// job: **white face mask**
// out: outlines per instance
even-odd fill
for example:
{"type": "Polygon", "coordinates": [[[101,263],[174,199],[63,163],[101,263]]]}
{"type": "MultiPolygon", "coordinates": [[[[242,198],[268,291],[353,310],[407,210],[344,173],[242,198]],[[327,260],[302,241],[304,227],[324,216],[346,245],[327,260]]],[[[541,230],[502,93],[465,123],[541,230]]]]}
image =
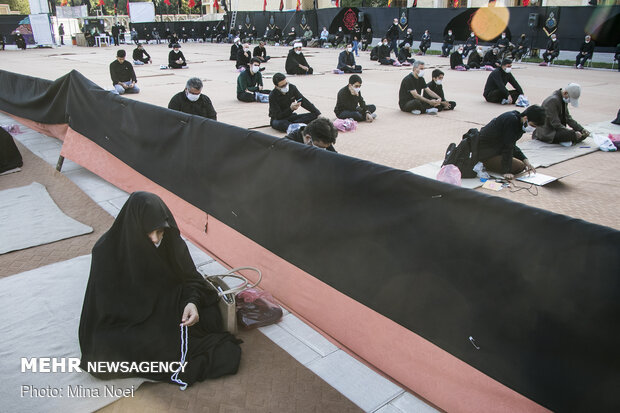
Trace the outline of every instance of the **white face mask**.
{"type": "Polygon", "coordinates": [[[532,133],[535,129],[535,127],[529,125],[527,122],[523,124],[522,128],[523,132],[528,133],[532,133]]]}
{"type": "Polygon", "coordinates": [[[506,38],[506,35],[502,35],[502,37],[501,35],[502,39],[506,38]]]}
{"type": "Polygon", "coordinates": [[[357,93],[359,94],[361,89],[360,87],[353,87],[352,89],[357,93]]]}
{"type": "Polygon", "coordinates": [[[556,41],[556,38],[552,38],[552,41],[556,41]]]}
{"type": "Polygon", "coordinates": [[[193,102],[197,101],[200,97],[200,94],[196,95],[189,92],[186,92],[187,99],[193,102]]]}
{"type": "Polygon", "coordinates": [[[297,54],[301,54],[301,50],[295,50],[296,55],[297,54]]]}
{"type": "Polygon", "coordinates": [[[347,50],[346,48],[347,52],[351,53],[349,52],[352,52],[352,48],[348,47],[347,46],[347,50]]]}
{"type": "Polygon", "coordinates": [[[250,50],[251,49],[247,48],[242,49],[245,51],[243,52],[247,52],[246,53],[250,51],[250,50]]]}
{"type": "Polygon", "coordinates": [[[504,70],[506,73],[510,73],[512,69],[510,68],[512,67],[508,67],[504,68],[504,70]]]}
{"type": "Polygon", "coordinates": [[[387,46],[388,43],[387,42],[383,42],[383,45],[386,46],[387,46]]]}
{"type": "Polygon", "coordinates": [[[440,79],[436,80],[435,79],[435,83],[438,85],[442,85],[442,80],[438,80],[440,79]]]}
{"type": "Polygon", "coordinates": [[[463,52],[463,50],[459,49],[458,52],[460,54],[464,53],[463,52]]]}
{"type": "Polygon", "coordinates": [[[474,33],[472,33],[469,35],[473,38],[475,36],[474,33]]]}
{"type": "Polygon", "coordinates": [[[451,36],[452,34],[452,32],[448,32],[448,35],[451,36]]]}
{"type": "Polygon", "coordinates": [[[175,49],[174,52],[178,54],[180,51],[181,50],[175,49]]]}
{"type": "Polygon", "coordinates": [[[418,76],[418,77],[422,78],[423,77],[425,72],[423,68],[422,70],[419,71],[418,76]]]}
{"type": "Polygon", "coordinates": [[[260,66],[255,66],[254,64],[251,68],[251,70],[253,73],[257,73],[260,69],[260,66]]]}
{"type": "Polygon", "coordinates": [[[563,100],[566,104],[570,103],[570,98],[563,98],[563,100]]]}
{"type": "Polygon", "coordinates": [[[280,91],[284,94],[288,93],[289,89],[289,85],[287,84],[288,85],[283,88],[280,88],[280,91]]]}

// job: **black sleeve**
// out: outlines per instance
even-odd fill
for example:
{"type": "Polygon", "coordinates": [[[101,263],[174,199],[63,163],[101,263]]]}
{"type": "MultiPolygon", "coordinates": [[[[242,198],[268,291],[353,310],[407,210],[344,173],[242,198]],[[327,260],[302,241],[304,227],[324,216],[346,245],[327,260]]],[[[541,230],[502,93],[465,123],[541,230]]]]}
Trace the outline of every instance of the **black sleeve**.
{"type": "Polygon", "coordinates": [[[182,111],[181,106],[180,94],[175,94],[171,99],[168,105],[168,108],[171,109],[179,111],[182,111]]]}
{"type": "Polygon", "coordinates": [[[113,83],[113,85],[115,85],[119,83],[119,81],[114,65],[115,62],[112,62],[109,67],[110,71],[111,78],[113,83]]]}
{"type": "Polygon", "coordinates": [[[270,93],[269,106],[269,117],[278,120],[285,119],[292,115],[293,112],[288,104],[286,108],[281,109],[278,103],[279,99],[275,98],[275,94],[280,93],[275,89],[270,93]]]}
{"type": "Polygon", "coordinates": [[[524,93],[521,87],[512,74],[513,73],[509,73],[508,76],[508,81],[515,89],[515,90],[519,92],[519,94],[524,94],[524,93]]]}
{"type": "Polygon", "coordinates": [[[129,67],[131,74],[131,78],[134,83],[137,83],[137,78],[132,64],[126,61],[125,63],[129,65],[129,67]]]}
{"type": "Polygon", "coordinates": [[[207,113],[206,112],[206,117],[211,119],[213,120],[217,120],[217,113],[215,110],[211,101],[208,97],[205,96],[207,113]]]}
{"type": "Polygon", "coordinates": [[[321,112],[307,99],[302,95],[296,87],[295,88],[295,99],[302,99],[301,106],[302,107],[310,112],[315,114],[320,115],[321,112]]]}

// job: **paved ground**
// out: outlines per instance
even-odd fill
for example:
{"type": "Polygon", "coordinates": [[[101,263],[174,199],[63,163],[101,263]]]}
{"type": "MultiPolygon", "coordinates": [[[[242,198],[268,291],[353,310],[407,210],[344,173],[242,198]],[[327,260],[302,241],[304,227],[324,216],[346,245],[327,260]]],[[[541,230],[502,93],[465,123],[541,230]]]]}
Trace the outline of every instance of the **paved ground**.
{"type": "MultiPolygon", "coordinates": [[[[407,169],[441,159],[448,144],[458,140],[469,127],[480,127],[499,114],[514,108],[486,103],[480,95],[489,72],[482,71],[458,72],[449,70],[448,59],[435,56],[422,57],[427,64],[426,77],[429,81],[431,69],[438,67],[445,71],[444,89],[448,99],[457,101],[457,110],[433,116],[414,116],[398,110],[397,97],[400,81],[411,69],[381,66],[369,60],[369,52],[362,52],[357,62],[364,67],[362,93],[367,102],[377,105],[378,119],[372,124],[361,124],[356,132],[340,134],[337,145],[338,152],[398,168],[407,169]]],[[[160,70],[158,65],[167,62],[168,45],[149,45],[145,47],[155,60],[153,65],[135,67],[142,92],[129,98],[164,106],[175,93],[182,90],[187,79],[196,76],[204,80],[204,93],[211,98],[218,113],[218,120],[243,127],[254,128],[276,136],[284,135],[268,127],[268,104],[242,103],[236,100],[236,73],[233,62],[228,60],[230,46],[225,44],[186,43],[182,49],[189,62],[189,70],[160,70]]],[[[536,197],[523,190],[513,193],[503,190],[495,194],[523,203],[620,229],[620,217],[612,211],[612,202],[620,193],[620,178],[615,169],[618,154],[597,153],[548,168],[545,172],[551,175],[580,170],[563,182],[540,189],[536,197]]],[[[553,91],[571,82],[580,83],[583,89],[579,108],[571,108],[572,116],[584,125],[614,119],[620,105],[620,75],[617,71],[588,69],[582,70],[560,67],[543,67],[527,64],[516,64],[513,72],[532,103],[539,103],[553,91]]],[[[3,52],[0,68],[54,80],[75,68],[103,88],[112,88],[107,66],[114,58],[117,47],[87,48],[65,46],[61,48],[3,52]]],[[[336,92],[347,83],[348,76],[332,74],[339,53],[335,50],[307,48],[305,54],[317,74],[305,77],[291,77],[291,81],[327,116],[333,119],[336,92]]],[[[287,47],[268,46],[268,52],[273,58],[266,66],[265,76],[283,70],[287,47]]],[[[265,87],[272,88],[271,79],[265,79],[265,87]]],[[[130,55],[133,46],[123,46],[130,55]]]]}

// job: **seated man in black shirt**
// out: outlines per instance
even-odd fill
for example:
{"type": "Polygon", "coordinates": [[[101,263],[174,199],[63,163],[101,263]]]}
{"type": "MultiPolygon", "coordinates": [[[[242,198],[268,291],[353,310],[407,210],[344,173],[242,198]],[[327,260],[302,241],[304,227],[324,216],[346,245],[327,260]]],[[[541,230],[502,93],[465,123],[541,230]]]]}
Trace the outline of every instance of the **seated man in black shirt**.
{"type": "Polygon", "coordinates": [[[464,49],[463,57],[466,58],[470,52],[475,50],[477,46],[478,42],[478,40],[474,32],[470,32],[470,37],[467,38],[464,49]]]}
{"type": "Polygon", "coordinates": [[[182,69],[188,68],[186,60],[183,54],[180,50],[181,47],[178,43],[173,45],[173,49],[169,53],[168,62],[168,66],[173,69],[179,69],[184,68],[182,69]]]}
{"type": "Polygon", "coordinates": [[[430,48],[432,40],[429,30],[427,29],[422,36],[419,49],[420,49],[418,55],[425,55],[428,48],[430,48]]]}
{"type": "Polygon", "coordinates": [[[256,101],[264,103],[268,103],[270,90],[263,90],[263,84],[262,75],[260,72],[260,67],[261,61],[256,57],[254,57],[246,70],[239,74],[237,81],[237,99],[244,102],[254,102],[256,101]]]}
{"type": "Polygon", "coordinates": [[[450,55],[450,63],[451,69],[456,70],[469,70],[469,66],[463,63],[463,55],[464,49],[462,45],[459,46],[458,46],[457,50],[450,55]],[[460,68],[462,69],[457,69],[460,68]]]}
{"type": "Polygon", "coordinates": [[[412,64],[415,60],[412,56],[410,43],[406,43],[400,48],[398,56],[398,60],[401,65],[408,66],[412,64]]]}
{"type": "MultiPolygon", "coordinates": [[[[444,72],[439,69],[435,69],[432,73],[432,81],[427,84],[428,88],[441,98],[441,104],[437,107],[439,111],[448,110],[453,110],[457,104],[453,101],[446,101],[444,94],[443,89],[442,83],[444,78],[444,72]]],[[[424,97],[429,98],[433,97],[425,92],[424,93],[424,97]]]]}
{"type": "Polygon", "coordinates": [[[454,36],[452,32],[452,30],[449,30],[447,34],[444,38],[444,42],[442,46],[442,53],[439,57],[447,57],[453,47],[454,43],[454,36]]]}
{"type": "Polygon", "coordinates": [[[295,86],[289,83],[284,74],[280,73],[276,73],[272,79],[275,87],[271,92],[269,96],[269,109],[270,123],[271,127],[285,133],[290,125],[296,123],[308,123],[315,119],[320,115],[320,111],[308,100],[303,96],[295,86]],[[298,114],[294,112],[301,107],[305,108],[310,113],[298,114]]]}
{"type": "Polygon", "coordinates": [[[398,61],[391,59],[391,51],[388,40],[387,38],[383,38],[380,45],[376,46],[377,52],[377,56],[378,60],[381,65],[396,65],[400,66],[400,63],[398,61]]]}
{"type": "Polygon", "coordinates": [[[538,65],[542,66],[547,66],[556,58],[557,58],[560,52],[559,42],[554,32],[551,36],[547,43],[546,50],[542,55],[544,61],[538,65]]]}
{"type": "Polygon", "coordinates": [[[506,55],[506,53],[511,53],[512,50],[514,46],[510,41],[507,36],[506,32],[503,32],[499,38],[498,39],[495,45],[499,50],[499,54],[498,55],[500,59],[504,58],[506,55]]]}
{"type": "Polygon", "coordinates": [[[340,53],[338,60],[337,69],[346,73],[361,73],[363,68],[359,65],[356,65],[355,57],[354,57],[352,44],[350,43],[346,45],[345,50],[340,53]]]}
{"type": "Polygon", "coordinates": [[[489,66],[494,67],[496,68],[501,66],[500,61],[498,56],[499,50],[498,48],[492,48],[487,51],[483,58],[483,66],[489,66]]]}
{"type": "Polygon", "coordinates": [[[114,92],[117,94],[132,93],[138,93],[141,91],[136,84],[137,80],[133,67],[129,62],[125,60],[126,54],[125,49],[119,49],[117,52],[117,58],[109,65],[110,73],[114,88],[114,92]]]}
{"type": "Polygon", "coordinates": [[[217,114],[210,99],[205,95],[201,93],[203,86],[202,81],[198,78],[191,78],[187,81],[185,90],[173,96],[169,103],[168,108],[189,114],[209,118],[213,120],[217,120],[217,114]]]}
{"type": "Polygon", "coordinates": [[[438,108],[441,104],[441,99],[436,93],[429,89],[423,77],[424,73],[424,61],[417,60],[413,64],[412,72],[401,81],[399,92],[399,106],[402,111],[418,115],[424,112],[432,115],[436,115],[439,109],[438,108]],[[432,100],[423,96],[423,92],[432,97],[432,100]]]}
{"type": "Polygon", "coordinates": [[[482,59],[483,55],[482,48],[481,46],[477,46],[476,50],[475,50],[469,55],[467,63],[470,69],[480,69],[482,63],[482,59]]]}
{"type": "Polygon", "coordinates": [[[334,145],[338,134],[338,130],[328,118],[320,117],[299,128],[284,137],[284,138],[292,140],[296,142],[312,146],[320,149],[324,149],[332,152],[336,152],[334,145]]]}
{"type": "Polygon", "coordinates": [[[524,94],[522,88],[511,73],[512,67],[512,61],[509,59],[504,59],[501,63],[501,67],[494,70],[489,74],[484,90],[483,95],[487,102],[493,103],[510,104],[516,103],[518,96],[524,94]],[[506,83],[510,83],[514,89],[509,91],[506,87],[506,83]]]}
{"type": "Polygon", "coordinates": [[[133,51],[133,60],[134,65],[142,65],[147,64],[152,62],[150,55],[145,51],[143,45],[140,43],[138,43],[136,48],[133,51]]]}
{"type": "Polygon", "coordinates": [[[372,122],[376,117],[375,111],[377,106],[373,105],[366,105],[360,91],[362,82],[362,80],[360,76],[356,74],[350,76],[348,85],[342,88],[337,95],[337,102],[334,111],[337,117],[341,119],[351,118],[359,122],[365,121],[372,122]]]}
{"type": "Polygon", "coordinates": [[[528,50],[528,41],[526,36],[524,32],[520,37],[517,43],[515,48],[513,50],[513,60],[521,60],[524,55],[527,54],[528,50]]]}
{"type": "Polygon", "coordinates": [[[263,63],[267,62],[270,58],[271,57],[267,55],[265,45],[265,41],[260,41],[258,46],[255,47],[253,51],[253,57],[257,58],[263,63]]]}
{"type": "Polygon", "coordinates": [[[287,37],[285,41],[285,43],[290,45],[292,42],[296,40],[297,36],[297,34],[294,27],[291,27],[290,31],[288,32],[287,37]]]}
{"type": "Polygon", "coordinates": [[[576,57],[576,62],[575,64],[576,68],[583,69],[583,65],[589,60],[592,59],[593,54],[595,45],[591,40],[591,36],[587,35],[584,42],[581,46],[578,54],[576,57]]]}
{"type": "Polygon", "coordinates": [[[308,74],[313,74],[313,68],[309,66],[307,61],[302,52],[302,43],[297,42],[292,49],[290,49],[286,60],[285,67],[287,74],[299,74],[303,75],[308,74]]]}
{"type": "Polygon", "coordinates": [[[244,43],[241,50],[238,53],[237,59],[236,62],[236,67],[238,71],[242,71],[246,69],[249,64],[252,57],[251,58],[250,46],[248,43],[244,43]]]}

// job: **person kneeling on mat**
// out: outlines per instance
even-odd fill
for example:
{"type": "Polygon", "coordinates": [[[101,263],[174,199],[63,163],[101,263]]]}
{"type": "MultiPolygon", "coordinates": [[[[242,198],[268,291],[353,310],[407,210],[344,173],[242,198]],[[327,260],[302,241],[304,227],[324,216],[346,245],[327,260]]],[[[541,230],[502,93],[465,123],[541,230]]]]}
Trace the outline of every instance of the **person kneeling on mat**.
{"type": "Polygon", "coordinates": [[[366,105],[360,91],[362,82],[361,76],[355,74],[350,76],[348,85],[339,90],[337,97],[337,102],[334,111],[336,115],[339,119],[346,119],[350,118],[359,122],[364,121],[372,122],[376,117],[375,111],[377,106],[373,105],[366,105]]]}
{"type": "Polygon", "coordinates": [[[568,110],[568,103],[577,108],[581,90],[581,88],[578,84],[572,83],[564,88],[557,90],[543,101],[542,106],[546,111],[546,120],[544,124],[537,127],[533,134],[533,138],[548,143],[557,143],[568,146],[582,141],[590,135],[590,132],[586,130],[577,122],[572,118],[568,110]]]}
{"type": "Polygon", "coordinates": [[[531,172],[535,173],[535,169],[520,149],[516,146],[516,142],[522,137],[523,133],[532,131],[536,128],[544,124],[546,116],[545,109],[537,105],[532,105],[520,113],[516,111],[507,112],[493,119],[480,130],[479,136],[478,157],[487,170],[502,174],[505,179],[512,180],[516,174],[523,172],[531,172]]]}

